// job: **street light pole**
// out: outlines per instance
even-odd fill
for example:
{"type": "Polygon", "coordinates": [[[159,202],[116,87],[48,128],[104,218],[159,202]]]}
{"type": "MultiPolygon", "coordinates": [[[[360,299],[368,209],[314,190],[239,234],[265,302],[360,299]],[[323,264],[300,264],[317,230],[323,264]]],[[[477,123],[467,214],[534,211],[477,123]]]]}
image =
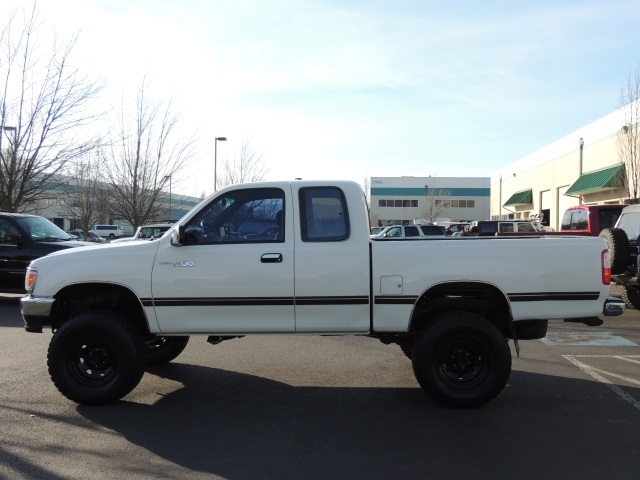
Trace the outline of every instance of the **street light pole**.
{"type": "Polygon", "coordinates": [[[169,181],[169,220],[172,220],[172,196],[171,179],[171,175],[166,175],[168,176],[164,176],[164,181],[166,182],[167,178],[169,181]]]}
{"type": "Polygon", "coordinates": [[[217,190],[217,142],[220,141],[227,141],[227,137],[216,137],[215,139],[214,154],[214,192],[218,191],[217,190]]]}
{"type": "MultiPolygon", "coordinates": [[[[578,177],[582,176],[583,166],[583,157],[584,139],[581,137],[579,140],[579,173],[578,177]]],[[[583,205],[583,198],[580,194],[579,199],[579,205],[583,205]]]]}

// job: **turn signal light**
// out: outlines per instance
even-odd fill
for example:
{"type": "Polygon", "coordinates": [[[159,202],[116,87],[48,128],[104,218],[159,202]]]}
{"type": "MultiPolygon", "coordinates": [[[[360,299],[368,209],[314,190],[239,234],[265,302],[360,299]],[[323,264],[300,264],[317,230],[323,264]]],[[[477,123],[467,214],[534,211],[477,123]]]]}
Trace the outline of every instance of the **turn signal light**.
{"type": "Polygon", "coordinates": [[[28,293],[29,292],[31,291],[35,283],[37,275],[37,271],[29,268],[27,271],[25,278],[25,289],[28,293]]]}

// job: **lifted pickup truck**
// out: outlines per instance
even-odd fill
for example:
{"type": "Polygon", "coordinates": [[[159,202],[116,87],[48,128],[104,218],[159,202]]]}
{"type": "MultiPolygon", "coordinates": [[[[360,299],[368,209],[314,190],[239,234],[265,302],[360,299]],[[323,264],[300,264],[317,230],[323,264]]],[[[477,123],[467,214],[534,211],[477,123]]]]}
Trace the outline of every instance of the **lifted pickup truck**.
{"type": "Polygon", "coordinates": [[[102,404],[120,399],[136,387],[148,364],[168,363],[182,353],[190,336],[203,335],[213,344],[250,334],[361,335],[399,346],[410,359],[419,385],[435,400],[454,407],[476,407],[493,399],[504,387],[511,372],[510,338],[518,352],[518,340],[545,337],[548,318],[601,325],[600,315],[621,315],[624,302],[608,298],[610,273],[607,247],[603,238],[569,237],[550,238],[436,237],[419,241],[370,239],[366,201],[360,186],[353,182],[294,181],[236,185],[221,190],[199,204],[160,239],[58,253],[34,261],[27,272],[27,294],[20,303],[27,332],[41,332],[45,324],[53,330],[47,358],[50,376],[61,394],[81,404],[102,404]],[[512,266],[533,253],[537,259],[524,274],[512,266]],[[267,238],[249,235],[276,224],[279,230],[267,238]]]}

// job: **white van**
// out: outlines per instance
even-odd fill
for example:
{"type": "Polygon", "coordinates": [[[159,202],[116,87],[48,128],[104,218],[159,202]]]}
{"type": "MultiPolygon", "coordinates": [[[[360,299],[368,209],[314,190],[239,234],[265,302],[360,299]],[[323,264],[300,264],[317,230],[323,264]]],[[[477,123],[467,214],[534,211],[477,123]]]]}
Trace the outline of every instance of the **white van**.
{"type": "Polygon", "coordinates": [[[118,225],[95,225],[90,229],[97,233],[100,237],[112,239],[117,238],[124,236],[124,232],[122,227],[118,225]]]}

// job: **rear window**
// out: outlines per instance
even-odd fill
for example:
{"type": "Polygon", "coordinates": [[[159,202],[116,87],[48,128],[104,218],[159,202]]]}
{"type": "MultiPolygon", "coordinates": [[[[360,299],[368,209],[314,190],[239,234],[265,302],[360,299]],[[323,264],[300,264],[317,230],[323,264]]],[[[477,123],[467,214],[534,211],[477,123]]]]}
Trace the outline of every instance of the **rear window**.
{"type": "Polygon", "coordinates": [[[572,210],[565,212],[561,227],[562,230],[586,230],[588,227],[588,214],[586,210],[572,210]]]}

